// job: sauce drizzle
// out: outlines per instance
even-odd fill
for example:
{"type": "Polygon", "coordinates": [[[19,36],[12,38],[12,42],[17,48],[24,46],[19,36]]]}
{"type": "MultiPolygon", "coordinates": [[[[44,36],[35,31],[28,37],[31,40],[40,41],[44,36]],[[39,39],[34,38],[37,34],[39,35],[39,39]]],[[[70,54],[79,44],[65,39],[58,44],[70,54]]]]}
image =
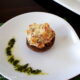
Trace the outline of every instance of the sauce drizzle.
{"type": "Polygon", "coordinates": [[[44,74],[46,73],[41,73],[43,72],[39,69],[34,69],[28,65],[30,64],[28,63],[24,65],[21,65],[19,64],[20,60],[16,59],[12,53],[12,50],[15,44],[16,40],[13,38],[9,40],[8,45],[6,49],[6,53],[8,57],[8,62],[12,64],[14,66],[15,70],[20,72],[27,73],[29,75],[33,75],[31,74],[35,75],[42,74],[40,75],[44,74]]]}

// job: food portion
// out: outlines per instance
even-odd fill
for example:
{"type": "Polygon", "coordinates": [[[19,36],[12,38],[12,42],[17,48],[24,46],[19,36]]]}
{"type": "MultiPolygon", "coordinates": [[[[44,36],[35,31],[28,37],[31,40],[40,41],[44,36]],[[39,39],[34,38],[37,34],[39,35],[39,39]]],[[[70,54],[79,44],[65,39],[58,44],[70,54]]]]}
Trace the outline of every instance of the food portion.
{"type": "Polygon", "coordinates": [[[12,64],[13,65],[15,70],[23,73],[27,73],[29,75],[42,75],[46,74],[41,71],[43,70],[38,69],[34,69],[29,65],[31,64],[27,63],[23,65],[20,64],[20,60],[16,59],[12,53],[12,49],[13,49],[16,41],[13,37],[8,43],[8,45],[6,49],[6,53],[8,58],[8,62],[12,64]]]}
{"type": "Polygon", "coordinates": [[[28,26],[27,35],[27,43],[28,47],[29,47],[34,50],[37,51],[43,51],[47,50],[53,45],[55,38],[55,33],[48,23],[40,24],[32,23],[34,24],[32,24],[28,26]]]}

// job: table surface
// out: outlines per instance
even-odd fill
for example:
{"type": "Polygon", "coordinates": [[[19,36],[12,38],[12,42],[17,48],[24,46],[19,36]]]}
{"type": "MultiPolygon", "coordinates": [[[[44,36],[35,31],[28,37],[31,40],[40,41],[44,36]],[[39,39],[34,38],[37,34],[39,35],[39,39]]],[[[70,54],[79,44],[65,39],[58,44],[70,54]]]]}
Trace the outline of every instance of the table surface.
{"type": "Polygon", "coordinates": [[[43,0],[0,0],[0,22],[4,22],[17,15],[24,13],[35,11],[42,11],[52,13],[57,15],[61,17],[66,19],[73,27],[77,33],[80,38],[80,30],[79,32],[80,28],[80,21],[79,23],[80,19],[80,16],[74,13],[67,9],[56,3],[52,0],[44,0],[44,3],[43,0]]]}
{"type": "Polygon", "coordinates": [[[78,35],[80,39],[80,16],[63,7],[55,2],[51,0],[0,0],[0,23],[4,23],[5,22],[11,18],[17,15],[24,13],[35,11],[40,11],[47,12],[58,15],[59,16],[67,20],[72,26],[78,35]]]}
{"type": "Polygon", "coordinates": [[[52,13],[57,15],[61,17],[66,19],[73,27],[77,33],[80,38],[80,30],[79,32],[80,28],[80,21],[79,23],[80,19],[80,16],[74,13],[67,9],[56,3],[52,0],[44,0],[44,3],[43,0],[0,0],[0,22],[4,22],[13,17],[20,14],[34,11],[42,11],[52,13]]]}

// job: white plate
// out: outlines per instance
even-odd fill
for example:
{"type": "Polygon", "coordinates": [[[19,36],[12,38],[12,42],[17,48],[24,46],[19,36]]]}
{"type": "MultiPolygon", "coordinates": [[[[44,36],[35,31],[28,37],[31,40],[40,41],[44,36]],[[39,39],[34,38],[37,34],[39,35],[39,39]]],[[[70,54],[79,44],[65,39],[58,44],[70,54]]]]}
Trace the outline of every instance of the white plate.
{"type": "Polygon", "coordinates": [[[78,14],[79,16],[80,14],[80,0],[53,0],[60,4],[74,12],[78,14]]]}
{"type": "Polygon", "coordinates": [[[69,53],[68,54],[66,49],[71,45],[79,41],[79,39],[75,32],[68,22],[67,22],[61,18],[55,15],[47,13],[41,12],[32,12],[30,13],[26,13],[15,17],[5,23],[0,29],[0,73],[4,75],[6,77],[12,80],[66,80],[78,74],[79,73],[79,69],[80,67],[76,60],[72,58],[73,56],[73,54],[69,53]],[[41,24],[42,23],[48,22],[53,29],[55,30],[56,36],[55,42],[52,48],[47,51],[43,53],[38,53],[33,51],[27,47],[26,42],[26,35],[25,31],[27,30],[27,26],[30,24],[35,23],[33,22],[41,24]],[[42,69],[44,73],[45,72],[49,74],[47,75],[38,75],[30,76],[23,74],[25,73],[16,72],[11,64],[8,63],[7,58],[5,51],[5,47],[6,47],[9,40],[14,37],[16,38],[16,42],[14,50],[14,56],[20,59],[22,64],[24,64],[28,62],[34,69],[39,68],[37,69],[42,69]]]}

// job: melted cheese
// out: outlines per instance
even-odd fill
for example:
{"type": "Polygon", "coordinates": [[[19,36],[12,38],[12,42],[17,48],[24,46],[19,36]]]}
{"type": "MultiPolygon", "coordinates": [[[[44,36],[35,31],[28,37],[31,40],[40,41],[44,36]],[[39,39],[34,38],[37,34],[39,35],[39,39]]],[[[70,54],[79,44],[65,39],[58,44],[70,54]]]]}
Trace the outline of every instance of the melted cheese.
{"type": "Polygon", "coordinates": [[[55,34],[53,30],[51,29],[49,24],[48,23],[40,24],[32,23],[34,24],[32,24],[28,26],[27,35],[27,39],[29,43],[29,45],[32,45],[38,47],[36,48],[41,48],[45,47],[45,44],[49,43],[55,36],[55,34]]]}

